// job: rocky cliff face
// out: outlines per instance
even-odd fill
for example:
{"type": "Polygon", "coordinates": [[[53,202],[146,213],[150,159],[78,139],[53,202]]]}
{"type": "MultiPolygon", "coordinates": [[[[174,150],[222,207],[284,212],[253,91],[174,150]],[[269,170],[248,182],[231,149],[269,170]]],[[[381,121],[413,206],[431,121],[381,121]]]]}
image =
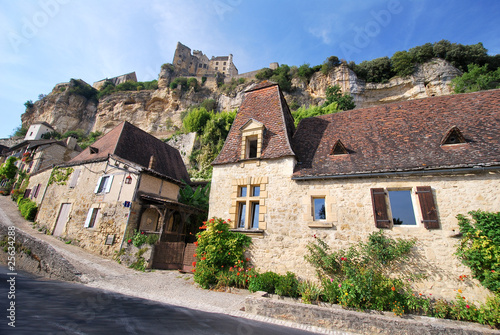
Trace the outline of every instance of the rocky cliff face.
{"type": "MultiPolygon", "coordinates": [[[[198,92],[182,92],[168,88],[173,75],[169,69],[163,69],[159,76],[159,89],[153,91],[121,92],[104,97],[97,103],[79,95],[69,94],[64,83],[55,87],[51,94],[35,103],[34,107],[22,115],[23,126],[28,127],[33,121],[45,121],[54,126],[61,133],[71,130],[82,129],[87,132],[94,131],[108,132],[121,121],[126,120],[146,131],[160,138],[169,137],[181,124],[181,113],[193,105],[201,103],[204,99],[216,99],[219,110],[233,110],[240,106],[246,89],[254,83],[241,84],[229,95],[221,93],[215,89],[204,88],[198,92]]],[[[353,95],[357,109],[391,102],[451,94],[450,84],[452,79],[462,73],[444,60],[436,59],[417,67],[414,75],[404,78],[396,77],[383,84],[367,83],[357,78],[353,71],[343,64],[335,68],[327,76],[318,71],[307,84],[297,78],[292,80],[293,92],[285,94],[286,101],[308,106],[323,103],[327,86],[339,85],[343,91],[353,95]]]]}
{"type": "Polygon", "coordinates": [[[53,126],[55,130],[61,133],[71,130],[82,129],[86,131],[90,130],[94,124],[98,103],[96,100],[90,100],[80,95],[70,94],[68,91],[69,84],[58,84],[51,93],[42,99],[35,102],[33,107],[28,109],[21,117],[23,126],[27,129],[33,123],[37,121],[44,121],[53,126]]]}

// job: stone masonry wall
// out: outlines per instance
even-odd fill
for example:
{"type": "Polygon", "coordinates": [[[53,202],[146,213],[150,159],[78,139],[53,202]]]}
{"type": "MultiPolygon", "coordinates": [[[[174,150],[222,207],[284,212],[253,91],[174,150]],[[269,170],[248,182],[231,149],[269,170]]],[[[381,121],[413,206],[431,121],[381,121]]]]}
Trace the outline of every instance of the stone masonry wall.
{"type": "Polygon", "coordinates": [[[374,222],[370,188],[403,189],[412,189],[413,204],[419,201],[414,193],[415,186],[431,186],[440,220],[440,229],[427,230],[420,224],[421,216],[419,206],[414,205],[417,226],[397,226],[384,232],[395,238],[416,238],[418,242],[412,255],[417,267],[400,270],[415,273],[421,273],[427,275],[427,280],[414,285],[415,289],[425,294],[452,299],[460,288],[468,299],[484,300],[488,292],[475,281],[470,279],[470,271],[454,255],[459,238],[455,236],[459,231],[456,215],[473,210],[499,211],[500,205],[498,190],[500,186],[500,174],[495,172],[472,174],[438,175],[384,178],[363,178],[298,181],[291,180],[294,162],[293,157],[270,161],[263,161],[258,165],[254,163],[234,164],[214,167],[210,200],[210,216],[230,218],[232,180],[247,177],[268,177],[265,220],[267,227],[262,237],[254,237],[250,255],[256,266],[263,271],[270,270],[281,273],[292,271],[302,278],[315,279],[315,271],[304,259],[307,244],[314,240],[313,234],[322,238],[334,249],[344,248],[359,241],[364,241],[376,228],[374,222]],[[313,222],[311,212],[311,197],[321,195],[326,197],[326,221],[313,222]],[[461,281],[459,275],[467,275],[467,280],[461,281]]]}
{"type": "Polygon", "coordinates": [[[61,237],[74,241],[80,246],[94,253],[112,257],[113,253],[119,250],[125,230],[130,210],[122,204],[126,201],[131,201],[137,180],[137,176],[133,174],[133,180],[131,184],[124,184],[124,178],[130,173],[110,167],[106,162],[91,163],[81,166],[74,166],[73,171],[65,185],[51,184],[48,188],[36,220],[40,225],[44,225],[53,233],[63,202],[71,204],[70,212],[62,233],[61,237]],[[113,182],[109,193],[99,194],[93,193],[99,179],[104,173],[113,175],[113,182]],[[85,228],[84,224],[90,207],[101,208],[95,224],[93,228],[85,228]],[[75,187],[71,188],[69,184],[76,170],[80,170],[80,174],[75,187]],[[112,245],[104,245],[107,235],[114,235],[114,241],[112,245]]]}

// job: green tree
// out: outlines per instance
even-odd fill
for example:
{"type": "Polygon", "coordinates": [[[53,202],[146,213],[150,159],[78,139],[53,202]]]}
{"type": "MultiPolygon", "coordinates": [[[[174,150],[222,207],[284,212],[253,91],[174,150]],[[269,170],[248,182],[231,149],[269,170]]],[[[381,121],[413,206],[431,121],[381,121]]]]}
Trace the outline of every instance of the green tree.
{"type": "Polygon", "coordinates": [[[256,75],[255,74],[256,79],[261,80],[265,80],[270,78],[273,74],[273,70],[272,70],[269,68],[264,68],[258,71],[256,75]]]}
{"type": "Polygon", "coordinates": [[[191,110],[183,120],[183,125],[184,129],[188,132],[197,132],[200,136],[203,132],[206,124],[211,117],[211,113],[207,111],[203,106],[199,108],[195,108],[191,110]]]}
{"type": "Polygon", "coordinates": [[[329,56],[322,65],[321,68],[321,72],[325,75],[327,75],[330,70],[341,64],[341,63],[338,57],[336,56],[329,56]]]}
{"type": "Polygon", "coordinates": [[[352,96],[345,94],[341,94],[341,89],[339,85],[335,85],[333,86],[328,86],[326,90],[326,100],[323,107],[327,107],[333,103],[336,103],[336,109],[345,111],[346,110],[350,110],[355,108],[355,104],[352,96]]]}
{"type": "Polygon", "coordinates": [[[3,180],[5,178],[11,180],[16,176],[17,172],[18,169],[16,165],[14,164],[17,159],[17,158],[12,156],[7,159],[7,161],[0,166],[0,176],[3,180]]]}
{"type": "Polygon", "coordinates": [[[492,89],[496,88],[500,88],[500,67],[496,71],[488,72],[488,65],[481,66],[474,64],[468,64],[468,71],[463,74],[462,76],[454,78],[452,81],[452,85],[455,93],[464,93],[492,89]]]}
{"type": "Polygon", "coordinates": [[[415,69],[415,60],[410,52],[404,51],[397,51],[391,58],[391,63],[392,69],[397,75],[401,77],[405,77],[413,74],[415,69]]]}
{"type": "Polygon", "coordinates": [[[24,105],[26,108],[26,110],[28,110],[34,107],[34,104],[32,100],[27,100],[24,104],[24,105]]]}
{"type": "Polygon", "coordinates": [[[19,126],[13,130],[13,132],[11,136],[16,137],[22,137],[26,135],[28,130],[29,129],[25,128],[21,125],[19,126]]]}

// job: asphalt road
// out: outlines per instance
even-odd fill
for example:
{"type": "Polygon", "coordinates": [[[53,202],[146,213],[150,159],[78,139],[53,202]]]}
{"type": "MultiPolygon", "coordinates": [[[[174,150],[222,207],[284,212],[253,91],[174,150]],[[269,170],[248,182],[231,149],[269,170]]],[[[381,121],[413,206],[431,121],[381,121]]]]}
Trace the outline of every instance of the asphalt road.
{"type": "Polygon", "coordinates": [[[10,277],[6,266],[0,266],[0,280],[1,284],[0,295],[0,334],[196,334],[239,334],[243,335],[262,334],[290,335],[301,334],[313,334],[305,331],[257,321],[234,317],[218,313],[210,313],[151,301],[84,286],[84,285],[37,278],[24,272],[10,277]],[[14,309],[10,307],[11,302],[15,302],[14,309]]]}

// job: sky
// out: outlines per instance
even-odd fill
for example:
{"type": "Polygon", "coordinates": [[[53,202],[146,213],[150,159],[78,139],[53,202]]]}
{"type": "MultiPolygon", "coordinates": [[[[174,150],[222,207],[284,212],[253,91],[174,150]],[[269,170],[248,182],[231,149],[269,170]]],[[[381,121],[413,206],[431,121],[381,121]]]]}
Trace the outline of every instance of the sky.
{"type": "Polygon", "coordinates": [[[180,42],[194,50],[200,50],[209,57],[233,54],[233,60],[240,73],[261,69],[273,62],[298,66],[307,63],[312,66],[321,64],[331,55],[356,63],[385,56],[420,45],[445,39],[453,43],[472,44],[482,42],[490,55],[500,54],[500,1],[487,0],[313,0],[309,1],[291,0],[154,0],[144,1],[122,0],[0,0],[0,138],[8,138],[21,123],[21,114],[25,111],[24,103],[29,100],[36,101],[40,94],[48,94],[56,84],[75,78],[89,83],[135,71],[140,82],[157,79],[162,64],[172,62],[176,44],[180,42]]]}

